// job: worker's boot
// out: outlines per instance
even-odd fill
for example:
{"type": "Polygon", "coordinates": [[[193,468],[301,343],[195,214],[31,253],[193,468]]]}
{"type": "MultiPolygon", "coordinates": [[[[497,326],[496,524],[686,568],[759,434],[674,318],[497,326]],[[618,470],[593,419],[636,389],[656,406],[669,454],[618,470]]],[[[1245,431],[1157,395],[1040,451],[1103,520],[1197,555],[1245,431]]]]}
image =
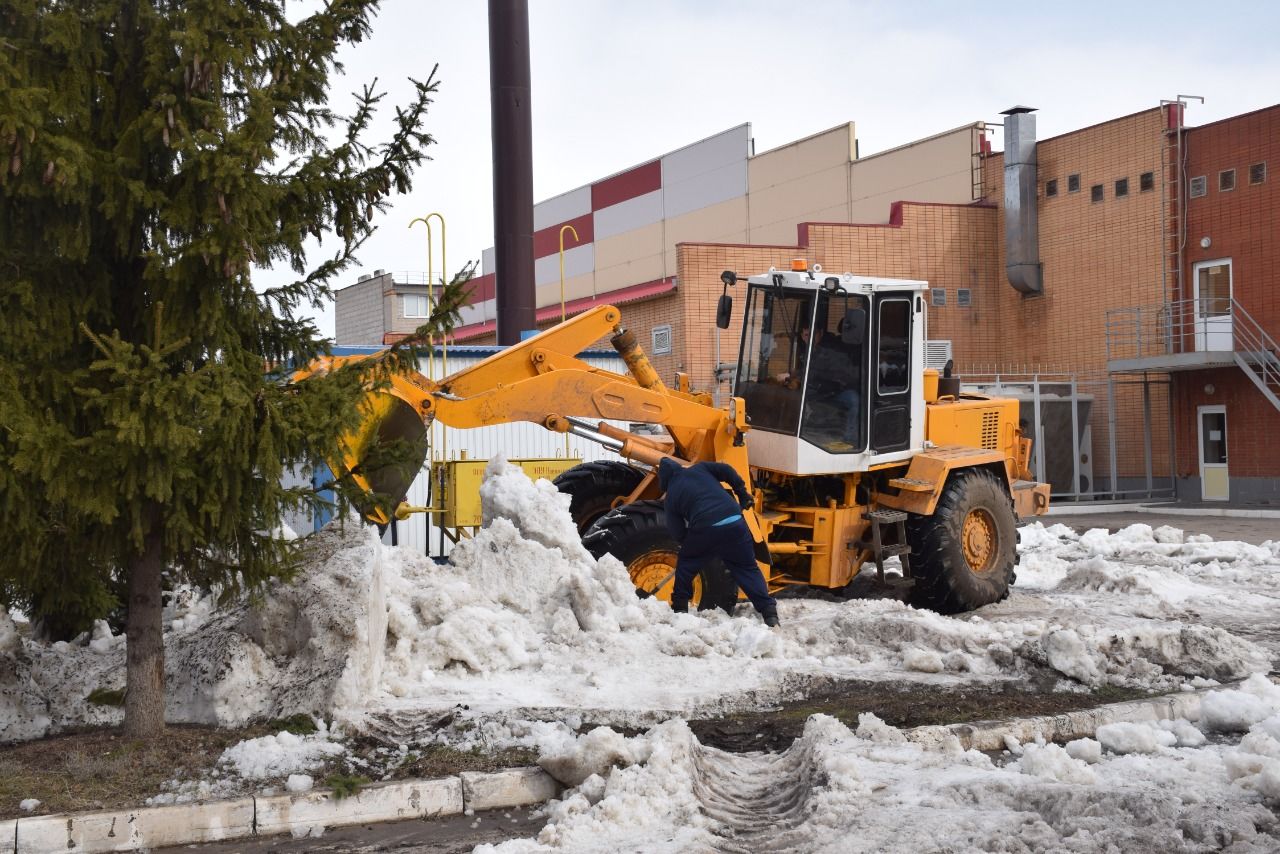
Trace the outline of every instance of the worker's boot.
{"type": "Polygon", "coordinates": [[[680,600],[672,599],[671,604],[672,610],[677,613],[688,613],[688,606],[689,604],[687,600],[680,600]]]}
{"type": "Polygon", "coordinates": [[[779,627],[780,621],[776,611],[763,613],[762,616],[763,620],[766,626],[773,628],[779,627]]]}

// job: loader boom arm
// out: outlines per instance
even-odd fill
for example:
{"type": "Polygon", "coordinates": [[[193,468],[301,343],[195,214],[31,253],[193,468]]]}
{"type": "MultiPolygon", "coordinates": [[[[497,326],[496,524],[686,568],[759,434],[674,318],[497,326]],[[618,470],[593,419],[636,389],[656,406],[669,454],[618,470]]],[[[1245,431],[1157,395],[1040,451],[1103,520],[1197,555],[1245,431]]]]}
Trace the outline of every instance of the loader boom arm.
{"type": "MultiPolygon", "coordinates": [[[[372,393],[366,408],[371,422],[389,409],[376,400],[388,395],[403,400],[426,426],[435,420],[453,428],[471,428],[523,421],[533,422],[555,432],[572,433],[603,442],[629,460],[651,465],[668,456],[687,461],[714,460],[730,464],[747,483],[751,482],[743,434],[747,429],[744,404],[735,398],[727,410],[710,405],[705,398],[664,385],[631,335],[621,327],[621,312],[612,305],[599,306],[436,382],[420,373],[393,376],[389,385],[372,393]],[[603,337],[609,337],[628,365],[631,376],[593,367],[576,355],[603,337]],[[672,447],[618,429],[605,420],[659,424],[668,430],[674,443],[672,447]]],[[[351,450],[345,463],[351,469],[378,431],[369,422],[361,428],[361,434],[344,443],[351,450]]]]}

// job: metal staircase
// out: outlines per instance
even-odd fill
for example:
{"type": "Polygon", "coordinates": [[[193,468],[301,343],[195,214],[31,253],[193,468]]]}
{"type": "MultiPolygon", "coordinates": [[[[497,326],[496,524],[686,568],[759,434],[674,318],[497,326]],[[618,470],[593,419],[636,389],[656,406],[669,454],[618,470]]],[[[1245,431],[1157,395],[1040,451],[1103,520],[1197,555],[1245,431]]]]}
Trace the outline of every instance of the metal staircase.
{"type": "Polygon", "coordinates": [[[1267,399],[1280,411],[1280,351],[1275,340],[1266,331],[1239,303],[1232,299],[1231,307],[1234,360],[1267,399]]]}

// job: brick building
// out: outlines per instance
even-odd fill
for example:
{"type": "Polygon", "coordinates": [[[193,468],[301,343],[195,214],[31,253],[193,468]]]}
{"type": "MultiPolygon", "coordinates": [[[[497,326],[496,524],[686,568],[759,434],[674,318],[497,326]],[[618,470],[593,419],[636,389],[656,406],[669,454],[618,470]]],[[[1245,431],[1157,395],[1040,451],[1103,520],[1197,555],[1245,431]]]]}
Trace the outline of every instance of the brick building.
{"type": "MultiPolygon", "coordinates": [[[[1037,440],[1037,470],[1060,497],[1176,494],[1181,499],[1280,503],[1280,461],[1264,445],[1280,428],[1280,368],[1273,336],[1280,334],[1280,223],[1276,184],[1266,168],[1280,160],[1280,105],[1198,128],[1183,127],[1183,104],[1173,103],[1038,141],[1032,111],[1015,107],[1006,123],[1006,153],[990,151],[981,122],[873,157],[859,158],[852,124],[753,157],[746,125],[538,205],[538,325],[559,321],[559,232],[574,224],[584,245],[565,252],[567,315],[606,301],[619,304],[664,378],[685,370],[695,386],[728,394],[738,337],[713,325],[723,269],[750,276],[802,257],[829,272],[927,280],[930,284],[927,338],[952,356],[966,381],[1019,398],[1037,440]]],[[[486,268],[458,339],[492,342],[492,253],[486,253],[486,268]]]]}

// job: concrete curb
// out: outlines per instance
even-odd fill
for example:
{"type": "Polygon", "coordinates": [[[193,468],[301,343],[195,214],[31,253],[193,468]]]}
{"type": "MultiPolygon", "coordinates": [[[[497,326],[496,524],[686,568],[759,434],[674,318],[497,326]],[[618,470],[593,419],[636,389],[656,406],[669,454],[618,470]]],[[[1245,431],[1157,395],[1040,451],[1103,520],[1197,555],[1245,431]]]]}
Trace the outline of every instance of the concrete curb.
{"type": "Polygon", "coordinates": [[[1222,690],[1223,685],[1207,689],[1119,703],[1057,715],[1007,719],[963,724],[922,726],[906,731],[907,740],[927,746],[939,746],[949,736],[955,736],[964,748],[986,751],[1004,750],[1006,736],[1011,736],[1021,743],[1030,742],[1041,736],[1048,741],[1064,741],[1093,736],[1099,726],[1112,723],[1156,721],[1181,717],[1191,721],[1199,721],[1202,696],[1210,690],[1222,690]]]}
{"type": "Polygon", "coordinates": [[[317,828],[412,819],[425,820],[477,810],[524,806],[545,801],[558,794],[561,786],[540,768],[519,768],[493,773],[467,772],[445,778],[368,784],[354,795],[338,800],[329,789],[273,796],[254,796],[232,800],[74,814],[60,814],[0,821],[0,848],[21,854],[58,851],[85,854],[155,848],[288,833],[298,836],[311,835],[317,828]]]}

